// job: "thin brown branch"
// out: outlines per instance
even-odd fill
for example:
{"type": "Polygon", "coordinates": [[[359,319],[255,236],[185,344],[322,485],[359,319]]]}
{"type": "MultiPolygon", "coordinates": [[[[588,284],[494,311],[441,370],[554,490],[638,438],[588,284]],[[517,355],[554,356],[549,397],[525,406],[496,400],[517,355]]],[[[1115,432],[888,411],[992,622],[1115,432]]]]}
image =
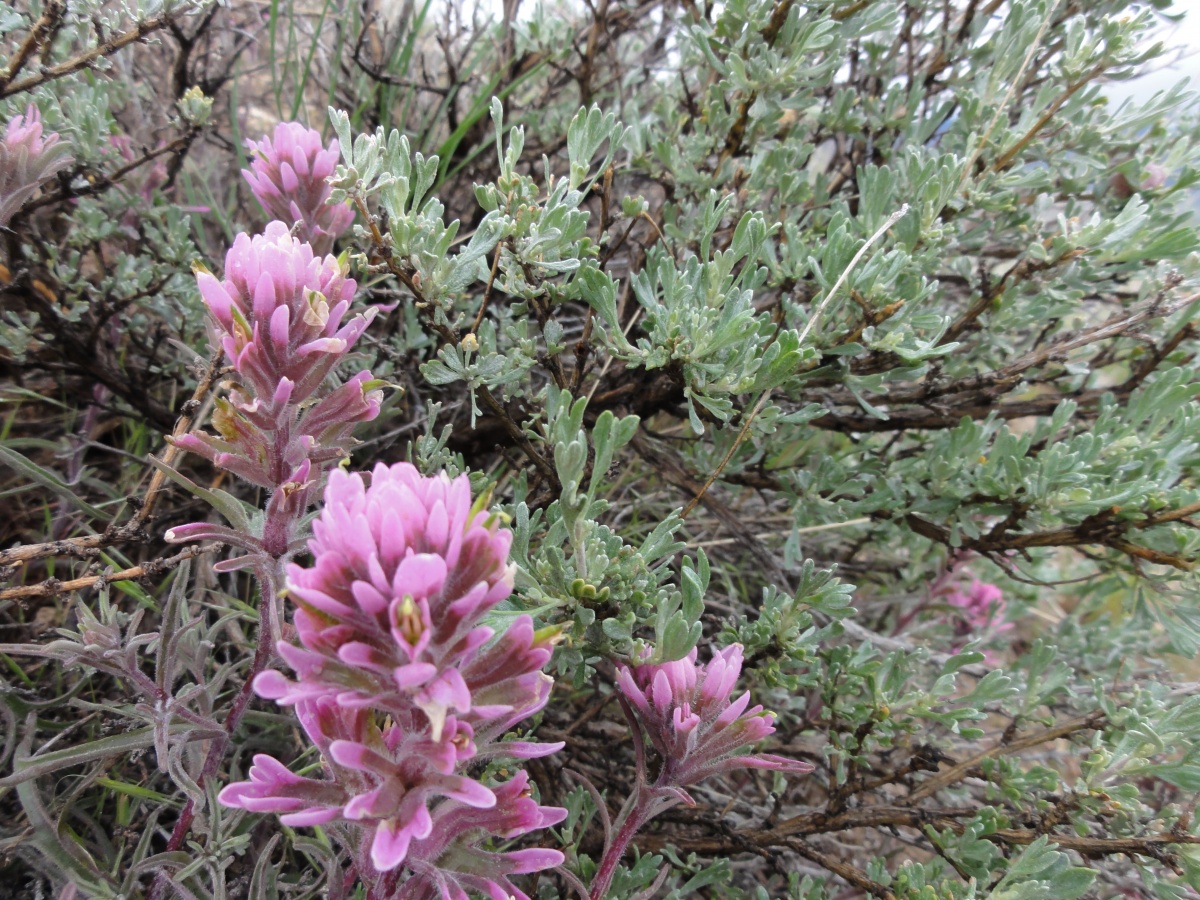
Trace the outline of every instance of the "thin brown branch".
{"type": "Polygon", "coordinates": [[[114,572],[82,577],[66,581],[50,579],[37,584],[0,590],[0,601],[15,600],[26,600],[36,597],[46,597],[113,583],[155,577],[166,571],[174,568],[184,561],[218,550],[222,545],[218,543],[190,546],[173,556],[152,560],[140,565],[114,572]]]}
{"type": "Polygon", "coordinates": [[[0,98],[31,90],[43,84],[66,76],[89,67],[99,59],[113,54],[130,44],[143,40],[149,35],[168,26],[173,21],[170,14],[161,14],[137,22],[134,27],[103,42],[87,51],[55,65],[42,68],[38,73],[0,87],[0,98]]]}
{"type": "Polygon", "coordinates": [[[832,816],[822,812],[805,813],[788,819],[770,830],[760,834],[760,840],[765,843],[775,843],[794,836],[831,833],[862,828],[873,828],[895,826],[920,827],[936,820],[947,819],[969,818],[977,814],[978,808],[973,806],[955,807],[917,808],[881,805],[860,807],[832,816]]]}
{"type": "Polygon", "coordinates": [[[364,23],[360,30],[351,59],[365,75],[377,83],[392,86],[422,91],[444,97],[448,96],[454,87],[442,87],[418,81],[396,77],[376,66],[370,64],[361,57],[369,29],[378,18],[378,14],[374,14],[369,22],[364,23]]]}
{"type": "Polygon", "coordinates": [[[638,454],[652,466],[669,482],[705,506],[722,524],[730,533],[732,537],[752,555],[761,567],[763,574],[772,582],[779,585],[787,585],[790,579],[774,555],[746,528],[743,520],[727,506],[707,491],[707,486],[698,481],[687,469],[681,460],[671,450],[653,444],[640,432],[634,435],[631,445],[638,454]]]}
{"type": "Polygon", "coordinates": [[[681,512],[681,517],[686,518],[705,497],[707,492],[712,485],[720,476],[737,451],[748,438],[752,424],[770,399],[773,391],[768,388],[762,395],[755,405],[745,417],[743,424],[728,451],[696,493],[681,512]]]}
{"type": "MultiPolygon", "coordinates": [[[[132,518],[123,525],[110,525],[103,533],[36,544],[23,545],[0,551],[0,568],[28,563],[35,560],[59,555],[92,556],[95,550],[125,541],[145,539],[143,528],[149,522],[154,506],[167,483],[167,477],[162,469],[156,468],[140,506],[132,518]]],[[[216,355],[208,363],[191,398],[184,404],[170,439],[181,438],[191,429],[195,416],[220,373],[220,355],[216,355]]],[[[171,466],[182,451],[169,439],[160,461],[166,467],[171,466]]]]}
{"type": "Polygon", "coordinates": [[[787,839],[782,844],[800,855],[833,873],[854,886],[881,900],[895,900],[895,895],[885,886],[872,880],[861,870],[838,858],[822,851],[799,839],[787,839]]]}
{"type": "Polygon", "coordinates": [[[1084,730],[1096,730],[1102,727],[1107,719],[1102,712],[1097,711],[1087,715],[1068,720],[1055,726],[1044,729],[1004,742],[999,743],[970,757],[924,782],[903,800],[904,805],[912,804],[960,781],[987,759],[1013,754],[1032,747],[1039,746],[1084,730]]]}
{"type": "MultiPolygon", "coordinates": [[[[810,813],[795,817],[772,829],[748,830],[696,838],[673,836],[647,835],[637,842],[642,850],[659,850],[669,844],[682,851],[710,855],[730,855],[752,849],[779,847],[794,851],[874,896],[891,896],[877,891],[887,889],[871,881],[859,870],[840,859],[813,847],[801,836],[838,833],[863,828],[885,829],[903,827],[923,830],[929,827],[961,834],[964,830],[964,821],[978,815],[978,807],[909,807],[880,805],[849,810],[837,816],[810,813]]],[[[1030,829],[1006,828],[982,836],[988,840],[1010,846],[1025,846],[1044,836],[1061,848],[1089,857],[1121,855],[1138,855],[1159,860],[1174,869],[1171,846],[1200,845],[1200,836],[1178,831],[1119,838],[1081,836],[1030,829]]]]}
{"type": "MultiPolygon", "coordinates": [[[[957,191],[962,191],[971,177],[979,157],[991,134],[1003,116],[1008,105],[1016,93],[1037,53],[1058,9],[1059,0],[1054,0],[1053,4],[1047,12],[1037,34],[1029,47],[1018,71],[1013,79],[982,136],[976,142],[971,156],[963,171],[957,191]]],[[[994,0],[989,8],[997,7],[1004,0],[994,0]]],[[[991,14],[985,11],[985,17],[991,14]]]]}
{"type": "Polygon", "coordinates": [[[1051,360],[1064,357],[1069,352],[1088,345],[1122,336],[1137,326],[1151,320],[1165,318],[1186,307],[1200,298],[1200,291],[1166,303],[1163,291],[1152,299],[1132,309],[1119,312],[1100,324],[1066,336],[1045,346],[1033,349],[1007,365],[983,377],[990,383],[1014,383],[1017,377],[1028,370],[1051,360]]]}
{"type": "MultiPolygon", "coordinates": [[[[752,91],[738,103],[736,115],[717,160],[717,169],[727,160],[740,153],[745,142],[746,130],[749,124],[750,112],[758,95],[756,91],[752,91]]],[[[773,46],[790,13],[794,0],[779,0],[773,10],[768,23],[760,33],[767,46],[773,46]]]]}
{"type": "Polygon", "coordinates": [[[866,8],[870,5],[870,0],[858,0],[847,6],[832,12],[830,17],[837,21],[844,21],[866,8]]]}
{"type": "MultiPolygon", "coordinates": [[[[1184,833],[1170,832],[1139,837],[1121,838],[1083,837],[1055,834],[1049,835],[1050,840],[1060,848],[1077,852],[1087,856],[1134,854],[1155,858],[1166,848],[1173,845],[1200,845],[1200,836],[1184,833]]],[[[1027,845],[1046,835],[1041,832],[1021,829],[1001,829],[991,834],[984,835],[987,839],[1014,845],[1027,845]]]]}
{"type": "Polygon", "coordinates": [[[593,93],[592,83],[595,72],[595,64],[600,35],[606,31],[609,0],[600,0],[598,9],[594,10],[593,19],[588,35],[587,42],[580,71],[577,77],[580,93],[580,102],[585,106],[590,103],[593,93]]]}
{"type": "Polygon", "coordinates": [[[950,325],[939,343],[943,344],[953,342],[964,332],[1012,285],[1021,283],[1037,273],[1051,269],[1081,255],[1081,250],[1070,250],[1055,260],[1036,260],[1026,257],[1020,259],[993,285],[982,291],[980,295],[970,307],[950,325]]]}
{"type": "MultiPolygon", "coordinates": [[[[961,536],[961,547],[983,554],[991,554],[1042,547],[1073,547],[1089,545],[1104,545],[1135,558],[1189,572],[1195,565],[1194,561],[1133,544],[1121,535],[1123,530],[1136,524],[1132,522],[1115,522],[1110,519],[1112,510],[1090,517],[1074,527],[1045,532],[1006,534],[994,538],[986,536],[975,538],[961,536]]],[[[953,538],[949,530],[909,512],[903,520],[910,529],[928,539],[951,547],[953,538]]]]}
{"type": "Polygon", "coordinates": [[[1070,85],[1064,93],[1057,97],[1038,120],[1015,144],[997,158],[989,169],[994,172],[999,172],[1011,165],[1015,159],[1054,117],[1065,103],[1080,90],[1104,72],[1106,67],[1102,64],[1095,67],[1080,80],[1070,85]]]}
{"type": "Polygon", "coordinates": [[[1197,332],[1193,323],[1188,322],[1160,346],[1156,345],[1135,368],[1126,383],[1135,386],[1139,385],[1163,363],[1169,355],[1176,351],[1183,342],[1197,337],[1197,332]]]}
{"type": "Polygon", "coordinates": [[[67,8],[64,0],[48,0],[39,19],[34,24],[25,40],[14,55],[4,72],[0,74],[0,96],[7,96],[4,90],[22,70],[30,58],[42,48],[61,23],[67,8]]]}
{"type": "Polygon", "coordinates": [[[482,323],[491,300],[501,252],[502,244],[497,243],[489,276],[478,313],[471,326],[471,333],[477,333],[482,323]]]}
{"type": "Polygon", "coordinates": [[[1149,517],[1145,522],[1140,523],[1139,527],[1148,527],[1152,526],[1180,520],[1200,512],[1200,501],[1198,501],[1179,508],[1155,515],[1149,517]]]}
{"type": "Polygon", "coordinates": [[[199,133],[199,129],[190,129],[187,133],[168,144],[148,152],[139,158],[122,166],[111,173],[95,179],[78,188],[72,187],[42,196],[24,205],[21,209],[21,214],[26,215],[32,211],[45,206],[80,197],[97,195],[119,183],[126,175],[158,157],[178,152],[189,147],[199,133]]]}
{"type": "MultiPolygon", "coordinates": [[[[887,419],[863,412],[856,397],[836,385],[826,387],[815,384],[810,388],[813,400],[819,400],[831,411],[810,423],[817,428],[845,433],[872,433],[955,428],[964,418],[981,419],[991,416],[1007,419],[1050,415],[1063,401],[1074,401],[1083,413],[1094,410],[1105,395],[1124,399],[1145,379],[1139,370],[1123,383],[1112,387],[1061,392],[1048,391],[1027,399],[1000,401],[1004,393],[1021,384],[1025,373],[1087,345],[1126,336],[1146,322],[1168,317],[1200,297],[1198,293],[1169,302],[1162,301],[1163,292],[1155,299],[1115,315],[1099,325],[1062,336],[1059,340],[1028,352],[995,370],[953,380],[932,378],[909,385],[892,385],[886,394],[865,396],[865,401],[887,413],[887,419]]],[[[629,382],[596,394],[592,406],[598,409],[628,402],[644,419],[681,399],[678,389],[646,391],[643,384],[629,382]]],[[[745,483],[745,475],[735,475],[725,479],[745,483]]],[[[773,484],[753,484],[749,486],[779,489],[773,484]]]]}

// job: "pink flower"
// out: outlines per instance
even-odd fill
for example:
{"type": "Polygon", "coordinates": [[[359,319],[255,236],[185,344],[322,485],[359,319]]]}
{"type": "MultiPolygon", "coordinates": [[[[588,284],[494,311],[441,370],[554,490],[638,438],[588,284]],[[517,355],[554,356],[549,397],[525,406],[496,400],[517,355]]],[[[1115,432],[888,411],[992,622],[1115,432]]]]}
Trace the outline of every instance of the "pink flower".
{"type": "Polygon", "coordinates": [[[566,816],[566,809],[538,805],[531,797],[526,773],[522,771],[509,781],[494,788],[495,806],[480,808],[458,803],[444,803],[433,813],[429,838],[413,844],[406,862],[413,873],[401,886],[394,900],[467,900],[470,890],[498,900],[529,900],[528,896],[509,881],[508,876],[539,871],[562,864],[564,856],[559,850],[536,848],[500,852],[480,847],[490,835],[508,840],[560,823],[566,816]]]}
{"type": "Polygon", "coordinates": [[[68,145],[60,142],[60,136],[54,132],[44,136],[38,108],[30,103],[25,113],[10,120],[0,143],[0,227],[5,226],[20,209],[34,194],[42,183],[74,162],[68,145]]]}
{"type": "Polygon", "coordinates": [[[983,582],[976,577],[967,590],[955,589],[945,593],[946,603],[961,609],[964,623],[971,631],[983,631],[989,629],[999,632],[1011,629],[1013,624],[1002,621],[1006,605],[1001,589],[993,584],[983,582]]]}
{"type": "Polygon", "coordinates": [[[342,326],[357,285],[347,277],[347,265],[331,256],[317,257],[310,246],[293,237],[284,222],[270,222],[261,235],[239,234],[226,256],[225,281],[218,281],[209,271],[197,271],[198,288],[216,324],[218,340],[240,375],[250,383],[260,404],[270,404],[270,410],[285,402],[299,403],[311,395],[364,331],[375,314],[373,307],[342,326]]]}
{"type": "Polygon", "coordinates": [[[763,768],[803,775],[813,771],[814,765],[770,754],[747,753],[749,746],[774,733],[774,717],[759,706],[749,708],[749,691],[732,700],[743,659],[741,645],[735,644],[716,652],[708,665],[699,665],[695,648],[683,659],[665,663],[618,667],[616,681],[625,711],[633,725],[637,764],[636,790],[626,801],[612,828],[616,835],[608,841],[588,894],[595,899],[606,895],[620,861],[634,836],[652,819],[680,803],[695,805],[686,788],[717,774],[743,768],[763,768]],[[653,783],[647,779],[645,754],[641,736],[643,731],[658,752],[662,764],[653,783]]]}
{"type": "Polygon", "coordinates": [[[205,270],[196,272],[199,290],[212,315],[215,337],[243,381],[227,401],[220,401],[212,420],[220,438],[194,434],[179,439],[177,443],[252,483],[272,490],[287,483],[300,485],[308,482],[304,465],[321,466],[342,457],[352,426],[377,416],[383,396],[368,371],[360,372],[313,405],[310,400],[370,323],[376,312],[372,307],[344,324],[356,287],[343,264],[331,256],[317,259],[309,246],[292,237],[282,222],[271,222],[260,236],[239,235],[226,257],[226,276],[223,282],[205,270]]]}
{"type": "Polygon", "coordinates": [[[15,117],[7,124],[4,143],[11,151],[21,147],[31,156],[39,156],[45,153],[58,142],[59,136],[53,132],[43,137],[43,128],[40,118],[40,111],[34,104],[30,104],[24,114],[15,117]]]}
{"type": "MultiPolygon", "coordinates": [[[[326,386],[331,374],[375,316],[374,307],[345,322],[357,284],[347,277],[346,265],[331,256],[316,258],[311,247],[292,237],[283,222],[271,222],[260,236],[239,235],[227,254],[224,282],[204,270],[197,271],[198,288],[212,316],[213,341],[221,345],[240,381],[227,398],[219,398],[211,421],[218,434],[191,433],[174,440],[175,445],[203,456],[246,481],[271,491],[260,536],[245,535],[228,543],[279,558],[291,552],[295,529],[321,488],[327,468],[346,456],[354,425],[377,417],[382,399],[379,383],[365,370],[332,389],[326,386]]],[[[172,530],[168,540],[188,540],[217,534],[194,528],[172,530]]]]}
{"type": "Polygon", "coordinates": [[[227,786],[219,796],[220,802],[227,806],[245,809],[252,812],[269,812],[282,813],[281,822],[286,825],[295,826],[322,824],[337,817],[339,808],[344,799],[344,794],[336,783],[315,780],[296,776],[274,758],[264,754],[257,754],[249,773],[250,781],[227,786]]]}
{"type": "Polygon", "coordinates": [[[557,633],[536,633],[528,616],[517,616],[498,637],[481,619],[512,592],[513,571],[507,560],[512,536],[471,500],[468,478],[423,477],[412,465],[376,466],[368,488],[361,475],[335,470],[329,477],[323,510],[313,524],[312,566],[289,565],[289,595],[297,604],[295,624],[300,646],[280,641],[277,651],[296,673],[295,681],[276,671],[262,672],[253,683],[259,695],[296,708],[301,724],[324,758],[330,780],[310,789],[277,773],[269,763],[256,758],[259,778],[224,789],[220,800],[228,805],[353,822],[363,828],[364,857],[378,874],[407,865],[427,884],[454,882],[482,890],[488,878],[538,869],[561,862],[561,855],[485,854],[475,846],[488,834],[510,837],[559,821],[563,812],[523,802],[524,777],[492,789],[469,776],[470,768],[491,757],[530,758],[554,752],[563,745],[501,740],[508,730],[546,705],[552,681],[543,671],[557,633]]]}
{"type": "Polygon", "coordinates": [[[813,771],[813,765],[769,754],[745,753],[747,747],[774,733],[773,716],[760,706],[749,707],[749,691],[732,700],[743,659],[741,645],[735,644],[718,651],[707,665],[697,665],[695,649],[684,659],[663,664],[618,667],[617,684],[663,760],[663,769],[656,784],[678,790],[682,800],[692,802],[682,789],[715,774],[749,766],[803,774],[813,771]]]}
{"type": "MultiPolygon", "coordinates": [[[[932,587],[933,598],[941,598],[949,605],[958,609],[951,622],[957,641],[953,652],[959,652],[965,644],[965,639],[974,640],[1010,630],[1014,627],[1012,623],[1004,621],[1006,605],[1001,588],[974,577],[969,587],[965,589],[951,580],[958,565],[954,565],[948,572],[937,580],[932,587]]],[[[999,665],[1000,659],[992,650],[983,650],[984,662],[990,665],[999,665]]]]}
{"type": "Polygon", "coordinates": [[[279,702],[290,703],[315,694],[336,696],[343,704],[376,706],[398,715],[414,706],[423,712],[431,732],[437,739],[447,716],[454,713],[490,740],[507,730],[515,713],[520,720],[540,709],[548,697],[550,678],[540,672],[552,654],[549,640],[538,639],[527,616],[515,618],[499,641],[480,619],[512,592],[512,568],[506,563],[512,533],[496,528],[486,512],[472,508],[468,479],[423,478],[411,464],[377,465],[368,489],[360,475],[332,472],[322,513],[313,526],[313,567],[289,566],[290,594],[298,605],[295,622],[301,646],[280,645],[280,653],[302,678],[291,687],[276,684],[279,702]]]}
{"type": "Polygon", "coordinates": [[[434,742],[418,731],[387,722],[379,726],[370,710],[345,708],[325,697],[299,703],[296,709],[302,726],[321,751],[330,780],[315,780],[294,775],[275,759],[259,753],[254,759],[249,781],[228,785],[218,797],[222,804],[251,811],[280,813],[283,824],[298,826],[345,820],[363,824],[369,830],[369,855],[376,870],[391,871],[405,859],[411,842],[429,837],[433,827],[427,803],[442,796],[470,808],[490,808],[496,806],[496,795],[479,782],[454,772],[462,758],[470,758],[469,728],[460,733],[452,720],[453,740],[434,742]]]}
{"type": "Polygon", "coordinates": [[[242,171],[254,194],[270,217],[289,223],[299,223],[301,239],[311,244],[317,254],[329,253],[335,240],[353,223],[354,211],[345,204],[331,205],[327,203],[331,190],[327,181],[339,162],[339,149],[336,139],[323,146],[319,132],[295,122],[277,124],[273,139],[265,136],[260,142],[246,141],[253,156],[250,169],[242,171]]]}

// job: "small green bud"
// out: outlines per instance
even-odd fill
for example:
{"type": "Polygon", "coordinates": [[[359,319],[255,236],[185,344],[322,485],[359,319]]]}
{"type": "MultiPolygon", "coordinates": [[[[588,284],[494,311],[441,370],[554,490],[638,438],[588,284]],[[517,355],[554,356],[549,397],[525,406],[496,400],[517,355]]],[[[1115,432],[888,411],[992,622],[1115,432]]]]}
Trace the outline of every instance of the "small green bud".
{"type": "Polygon", "coordinates": [[[191,86],[179,100],[177,105],[181,116],[188,123],[196,127],[201,127],[207,122],[210,116],[213,103],[213,99],[204,95],[198,86],[191,86]]]}

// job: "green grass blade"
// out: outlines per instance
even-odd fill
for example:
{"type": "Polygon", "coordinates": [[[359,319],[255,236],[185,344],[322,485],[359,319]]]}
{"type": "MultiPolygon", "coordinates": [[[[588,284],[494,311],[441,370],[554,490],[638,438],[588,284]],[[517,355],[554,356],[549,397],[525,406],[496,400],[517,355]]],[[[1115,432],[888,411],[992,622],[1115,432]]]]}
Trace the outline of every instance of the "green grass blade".
{"type": "Polygon", "coordinates": [[[65,482],[56,474],[38,465],[19,453],[5,446],[0,446],[0,461],[19,474],[43,486],[69,502],[79,510],[92,518],[99,519],[107,518],[103,512],[77,496],[73,487],[65,482]]]}

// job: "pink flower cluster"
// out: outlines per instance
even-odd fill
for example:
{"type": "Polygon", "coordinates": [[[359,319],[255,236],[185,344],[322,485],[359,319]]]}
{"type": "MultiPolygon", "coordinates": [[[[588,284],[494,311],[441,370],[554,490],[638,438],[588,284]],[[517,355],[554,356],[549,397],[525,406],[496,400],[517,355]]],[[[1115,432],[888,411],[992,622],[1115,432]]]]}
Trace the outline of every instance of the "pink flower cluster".
{"type": "MultiPolygon", "coordinates": [[[[967,642],[985,639],[1012,629],[1014,624],[1005,620],[1006,602],[1002,591],[998,586],[969,575],[965,568],[974,555],[969,553],[959,553],[951,556],[945,570],[929,585],[929,599],[900,620],[896,628],[897,633],[916,615],[933,603],[946,605],[936,607],[938,614],[934,621],[951,626],[954,652],[959,652],[967,642]]],[[[992,650],[983,650],[985,662],[992,665],[998,664],[999,658],[992,650]]]]}
{"type": "Polygon", "coordinates": [[[969,588],[965,590],[957,587],[944,593],[944,601],[960,610],[963,623],[969,633],[976,633],[988,630],[999,632],[1009,630],[1013,627],[1012,623],[1003,621],[1006,605],[1001,589],[995,585],[974,578],[969,588]]]}
{"type": "Polygon", "coordinates": [[[804,775],[814,770],[811,764],[770,754],[745,753],[746,748],[774,733],[773,715],[758,705],[748,709],[750,698],[748,690],[735,699],[731,699],[743,662],[742,646],[735,644],[716,652],[708,665],[698,664],[696,649],[683,659],[663,664],[618,668],[617,684],[664,762],[656,784],[675,790],[684,802],[692,802],[683,789],[710,776],[740,768],[764,768],[804,775]]]}
{"type": "Polygon", "coordinates": [[[204,522],[172,529],[166,537],[174,541],[213,538],[278,557],[287,553],[294,529],[319,487],[324,469],[346,454],[352,426],[376,417],[383,397],[370,373],[364,370],[329,392],[322,387],[373,318],[374,307],[344,323],[357,285],[347,277],[347,265],[331,256],[317,257],[310,246],[292,237],[286,224],[276,221],[254,238],[240,233],[226,256],[224,282],[203,269],[196,272],[200,293],[212,316],[214,343],[221,345],[239,381],[227,400],[220,399],[212,421],[219,435],[188,434],[175,442],[253,484],[272,491],[260,543],[204,522]]]}
{"type": "Polygon", "coordinates": [[[656,816],[681,803],[695,805],[686,789],[714,775],[742,768],[762,768],[804,775],[813,771],[813,765],[775,755],[746,752],[751,745],[774,733],[773,715],[756,706],[749,708],[749,691],[732,699],[743,661],[742,646],[735,644],[716,652],[708,665],[698,664],[695,648],[685,658],[667,663],[618,667],[616,681],[625,710],[634,728],[634,742],[637,753],[637,789],[626,801],[615,823],[616,833],[607,845],[588,893],[592,900],[605,898],[619,864],[635,834],[656,816]],[[661,767],[653,783],[647,778],[643,731],[661,758],[661,767]]]}
{"type": "Polygon", "coordinates": [[[484,785],[468,773],[490,758],[531,758],[555,752],[563,745],[502,740],[507,732],[546,705],[553,680],[543,673],[557,632],[536,633],[529,616],[514,617],[499,635],[481,620],[511,593],[513,572],[507,560],[512,535],[471,502],[468,478],[423,477],[409,463],[375,467],[369,488],[361,475],[337,470],[330,475],[323,510],[313,525],[312,566],[290,565],[288,594],[296,603],[295,624],[300,646],[281,641],[277,650],[295,673],[294,680],[275,670],[260,673],[253,686],[259,695],[294,707],[307,734],[321,751],[327,778],[320,780],[298,777],[268,755],[256,755],[249,781],[228,786],[220,795],[221,803],[254,811],[281,813],[284,824],[307,825],[340,821],[361,825],[362,843],[355,862],[363,880],[375,879],[380,897],[465,897],[469,888],[495,897],[526,897],[508,881],[508,875],[536,871],[561,863],[563,854],[553,850],[487,852],[478,846],[487,836],[516,837],[562,821],[565,810],[540,806],[530,799],[524,774],[496,786],[484,785]]]}
{"type": "Polygon", "coordinates": [[[30,103],[25,113],[10,120],[0,143],[0,227],[5,226],[17,212],[34,194],[42,183],[74,162],[68,145],[55,133],[44,134],[38,108],[30,103]]]}
{"type": "Polygon", "coordinates": [[[319,133],[295,121],[277,124],[273,138],[265,137],[259,142],[247,141],[247,146],[253,155],[250,168],[242,171],[255,196],[271,218],[299,224],[299,237],[311,244],[317,254],[330,253],[334,242],[353,222],[354,212],[347,204],[328,204],[331,191],[327,181],[339,162],[340,154],[336,139],[324,147],[319,133]]]}

